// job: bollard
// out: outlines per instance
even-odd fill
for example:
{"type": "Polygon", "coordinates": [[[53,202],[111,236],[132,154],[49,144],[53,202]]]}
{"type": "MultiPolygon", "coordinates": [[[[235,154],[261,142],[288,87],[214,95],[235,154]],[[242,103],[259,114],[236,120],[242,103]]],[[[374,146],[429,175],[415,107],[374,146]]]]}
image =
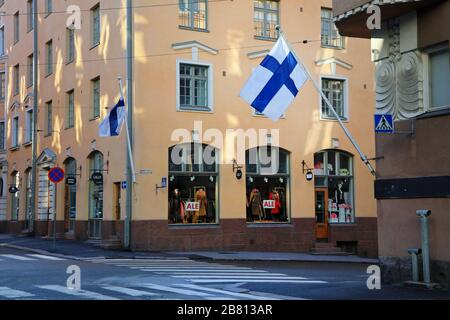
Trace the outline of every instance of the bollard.
{"type": "Polygon", "coordinates": [[[429,241],[428,224],[428,218],[431,214],[431,210],[419,210],[415,213],[420,217],[421,227],[422,250],[423,270],[423,276],[425,284],[431,284],[430,265],[429,241]]]}
{"type": "Polygon", "coordinates": [[[412,263],[412,281],[417,282],[419,281],[419,273],[418,260],[418,256],[421,255],[422,251],[420,248],[410,248],[412,249],[408,249],[408,253],[411,255],[412,263]]]}

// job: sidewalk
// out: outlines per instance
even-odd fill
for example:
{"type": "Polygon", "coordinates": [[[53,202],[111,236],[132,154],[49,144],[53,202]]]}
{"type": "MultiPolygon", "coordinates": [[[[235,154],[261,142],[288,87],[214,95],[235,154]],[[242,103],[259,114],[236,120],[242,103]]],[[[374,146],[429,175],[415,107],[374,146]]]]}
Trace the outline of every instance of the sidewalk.
{"type": "Polygon", "coordinates": [[[146,252],[118,251],[106,250],[92,245],[70,240],[57,240],[56,245],[56,250],[53,250],[53,241],[44,239],[31,237],[18,237],[11,235],[0,234],[0,248],[3,247],[31,252],[59,257],[63,257],[78,260],[83,260],[91,258],[132,259],[152,259],[184,258],[229,261],[280,261],[303,262],[353,263],[366,264],[378,264],[378,259],[373,259],[363,258],[355,256],[342,256],[314,255],[306,253],[253,252],[215,252],[211,251],[205,252],[201,251],[185,252],[146,252]]]}

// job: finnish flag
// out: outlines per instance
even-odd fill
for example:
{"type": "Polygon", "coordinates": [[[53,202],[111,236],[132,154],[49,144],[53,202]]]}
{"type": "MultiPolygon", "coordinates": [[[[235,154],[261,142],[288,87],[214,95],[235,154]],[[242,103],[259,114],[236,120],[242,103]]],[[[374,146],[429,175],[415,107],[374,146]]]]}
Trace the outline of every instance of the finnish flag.
{"type": "Polygon", "coordinates": [[[100,137],[108,137],[117,136],[120,134],[121,128],[127,116],[124,100],[125,99],[121,98],[118,103],[114,106],[110,112],[102,122],[99,127],[99,133],[100,137]]]}
{"type": "Polygon", "coordinates": [[[296,97],[300,89],[308,79],[308,75],[300,65],[298,60],[292,52],[283,36],[281,36],[274,47],[252,74],[250,78],[239,95],[256,110],[274,121],[279,120],[286,110],[296,97]]]}

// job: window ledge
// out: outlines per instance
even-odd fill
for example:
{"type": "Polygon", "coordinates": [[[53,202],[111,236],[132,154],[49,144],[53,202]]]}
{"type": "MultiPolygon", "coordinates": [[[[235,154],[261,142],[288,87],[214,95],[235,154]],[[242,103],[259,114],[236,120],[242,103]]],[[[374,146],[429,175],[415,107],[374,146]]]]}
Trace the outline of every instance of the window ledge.
{"type": "Polygon", "coordinates": [[[258,222],[247,222],[247,227],[250,228],[292,228],[293,226],[291,222],[258,222]]]}
{"type": "Polygon", "coordinates": [[[192,27],[185,26],[179,25],[179,29],[189,31],[200,32],[209,33],[211,32],[207,29],[204,29],[192,27]]]}
{"type": "MultiPolygon", "coordinates": [[[[320,121],[338,122],[338,120],[333,118],[328,118],[320,117],[320,121]]],[[[350,120],[347,118],[341,118],[341,121],[345,123],[349,123],[350,120]]]]}
{"type": "Polygon", "coordinates": [[[182,112],[199,113],[210,114],[214,113],[213,108],[206,109],[202,110],[202,109],[187,108],[183,107],[179,107],[177,110],[178,112],[182,112]]]}
{"type": "Polygon", "coordinates": [[[28,147],[32,145],[32,142],[30,141],[23,143],[23,147],[28,147]]]}
{"type": "Polygon", "coordinates": [[[91,117],[89,121],[93,122],[101,118],[99,117],[101,116],[94,116],[96,117],[91,117]]]}
{"type": "Polygon", "coordinates": [[[328,45],[323,45],[322,43],[321,48],[328,49],[340,50],[344,50],[347,48],[345,47],[336,46],[328,45]]]}
{"type": "Polygon", "coordinates": [[[254,39],[258,40],[267,41],[274,42],[278,41],[279,38],[274,38],[259,36],[254,36],[254,39]]]}
{"type": "Polygon", "coordinates": [[[20,146],[16,146],[9,148],[9,152],[10,150],[11,152],[16,151],[20,149],[20,146]]]}
{"type": "Polygon", "coordinates": [[[92,44],[89,50],[92,50],[100,46],[100,42],[99,42],[95,44],[92,44]]]}
{"type": "Polygon", "coordinates": [[[355,223],[329,223],[329,226],[332,227],[355,227],[358,225],[355,223]]]}
{"type": "Polygon", "coordinates": [[[172,229],[185,229],[183,230],[190,229],[215,229],[220,228],[220,223],[216,223],[212,224],[168,224],[169,230],[172,229]]]}

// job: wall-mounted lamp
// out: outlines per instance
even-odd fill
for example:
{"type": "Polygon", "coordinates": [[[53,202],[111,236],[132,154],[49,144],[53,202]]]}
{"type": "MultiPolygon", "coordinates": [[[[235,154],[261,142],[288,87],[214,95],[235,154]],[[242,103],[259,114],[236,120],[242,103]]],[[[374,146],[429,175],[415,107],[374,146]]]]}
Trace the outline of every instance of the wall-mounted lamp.
{"type": "Polygon", "coordinates": [[[236,175],[237,180],[241,180],[243,176],[242,168],[243,167],[239,165],[235,159],[233,161],[233,173],[237,174],[236,175]]]}
{"type": "Polygon", "coordinates": [[[312,181],[314,179],[314,175],[312,169],[310,167],[309,168],[307,164],[303,159],[302,164],[303,169],[303,174],[306,174],[306,180],[308,181],[312,181]]]}
{"type": "Polygon", "coordinates": [[[156,194],[158,194],[158,190],[161,189],[166,189],[167,187],[167,178],[165,177],[163,177],[161,181],[161,185],[160,186],[156,185],[156,194]]]}
{"type": "Polygon", "coordinates": [[[193,182],[197,179],[196,178],[195,176],[191,176],[190,179],[191,182],[193,182]]]}

